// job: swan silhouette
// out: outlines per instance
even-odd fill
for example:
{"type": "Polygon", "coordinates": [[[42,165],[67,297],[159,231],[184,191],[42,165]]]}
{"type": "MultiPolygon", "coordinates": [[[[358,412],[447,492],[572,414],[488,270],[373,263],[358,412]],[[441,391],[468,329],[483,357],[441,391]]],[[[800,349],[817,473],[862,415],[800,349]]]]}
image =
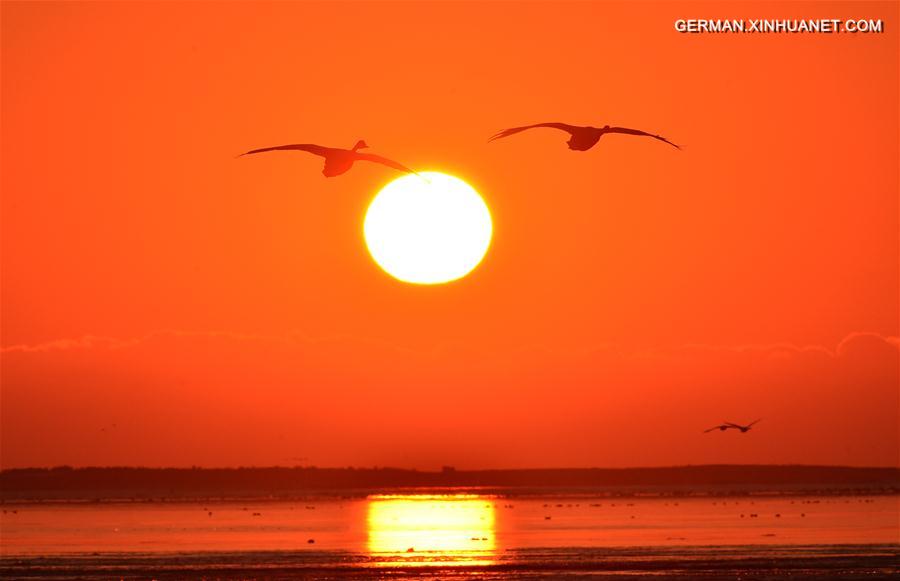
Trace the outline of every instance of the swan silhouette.
{"type": "Polygon", "coordinates": [[[652,137],[679,149],[680,147],[663,137],[639,130],[620,127],[613,127],[606,125],[601,128],[589,126],[577,126],[556,122],[550,122],[506,129],[492,136],[489,141],[507,137],[514,134],[533,128],[553,128],[568,132],[571,136],[567,143],[571,150],[585,151],[593,147],[603,135],[613,133],[652,137]]]}
{"type": "Polygon", "coordinates": [[[403,172],[412,173],[417,173],[397,162],[378,155],[358,152],[358,150],[369,147],[364,141],[360,139],[352,149],[333,148],[312,144],[292,144],[262,148],[250,150],[240,155],[241,156],[272,151],[305,151],[325,158],[325,164],[322,172],[325,177],[332,177],[340,175],[348,171],[356,161],[366,161],[378,163],[403,172]]]}
{"type": "Polygon", "coordinates": [[[726,422],[720,425],[712,427],[703,431],[706,433],[716,430],[725,431],[729,429],[736,429],[741,431],[739,432],[745,433],[750,430],[752,426],[760,421],[760,419],[758,419],[745,426],[729,422],[726,422]]]}

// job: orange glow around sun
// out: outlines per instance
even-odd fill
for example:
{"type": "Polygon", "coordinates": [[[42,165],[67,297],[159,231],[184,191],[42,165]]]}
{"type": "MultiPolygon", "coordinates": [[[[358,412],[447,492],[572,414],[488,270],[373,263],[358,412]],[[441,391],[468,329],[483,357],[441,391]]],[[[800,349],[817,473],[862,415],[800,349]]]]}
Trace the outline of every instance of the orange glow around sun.
{"type": "MultiPolygon", "coordinates": [[[[893,2],[399,2],[1,2],[0,160],[0,468],[71,466],[230,466],[311,465],[489,469],[755,464],[897,466],[900,455],[900,227],[900,108],[900,4],[893,2]],[[672,25],[684,18],[829,19],[840,16],[884,20],[882,34],[681,34],[672,25]],[[235,157],[260,146],[307,144],[344,148],[361,140],[371,152],[422,174],[361,160],[341,176],[323,177],[323,159],[305,150],[235,157]],[[489,141],[499,130],[546,122],[641,129],[685,146],[681,151],[647,137],[607,134],[588,151],[571,151],[564,131],[544,127],[489,141]],[[765,418],[747,434],[704,434],[701,430],[724,421],[746,423],[765,418]]],[[[429,509],[426,501],[372,501],[373,547],[429,547],[422,532],[391,528],[425,511],[459,515],[480,540],[477,506],[461,498],[456,512],[429,509]]],[[[442,543],[475,549],[490,543],[446,534],[442,543]]],[[[447,531],[469,527],[452,519],[447,531]]]]}

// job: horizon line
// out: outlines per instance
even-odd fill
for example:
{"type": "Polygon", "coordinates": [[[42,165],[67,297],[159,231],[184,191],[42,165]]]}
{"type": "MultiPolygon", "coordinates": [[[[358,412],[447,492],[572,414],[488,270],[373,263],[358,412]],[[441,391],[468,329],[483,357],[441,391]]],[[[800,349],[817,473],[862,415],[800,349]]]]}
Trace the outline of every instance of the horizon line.
{"type": "Polygon", "coordinates": [[[518,468],[460,468],[450,465],[435,469],[423,468],[407,468],[392,466],[321,466],[309,464],[240,465],[236,466],[200,466],[196,465],[184,466],[100,465],[75,466],[71,465],[39,466],[0,468],[0,473],[23,470],[111,470],[115,469],[140,470],[251,470],[286,469],[347,470],[388,470],[427,473],[491,472],[512,471],[524,472],[529,471],[605,470],[610,471],[683,469],[688,468],[817,468],[867,470],[900,470],[900,465],[887,466],[867,465],[863,466],[851,465],[829,464],[776,463],[766,464],[753,463],[747,464],[708,463],[704,464],[684,464],[617,467],[592,466],[586,467],[540,467],[518,468]]]}

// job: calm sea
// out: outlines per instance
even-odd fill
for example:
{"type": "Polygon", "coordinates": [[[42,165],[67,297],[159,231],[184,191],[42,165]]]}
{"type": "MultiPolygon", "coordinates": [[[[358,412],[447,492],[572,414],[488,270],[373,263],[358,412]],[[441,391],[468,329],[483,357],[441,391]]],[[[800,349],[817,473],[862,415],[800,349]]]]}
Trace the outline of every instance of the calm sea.
{"type": "Polygon", "coordinates": [[[616,498],[582,496],[552,497],[483,496],[468,494],[416,494],[328,500],[204,502],[3,504],[0,519],[0,569],[1,577],[86,578],[151,577],[286,578],[301,576],[324,578],[415,576],[446,577],[477,574],[483,578],[583,576],[625,577],[640,573],[677,578],[735,578],[735,574],[758,578],[870,578],[900,574],[900,496],[616,498]]]}

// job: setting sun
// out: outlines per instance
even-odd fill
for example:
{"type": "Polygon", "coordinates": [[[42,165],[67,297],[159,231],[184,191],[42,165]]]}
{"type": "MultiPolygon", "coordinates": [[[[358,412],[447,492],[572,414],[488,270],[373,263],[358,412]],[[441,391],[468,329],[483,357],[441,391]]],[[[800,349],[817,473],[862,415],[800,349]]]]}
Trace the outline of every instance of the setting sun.
{"type": "Polygon", "coordinates": [[[365,240],[372,257],[379,266],[395,278],[405,282],[421,284],[438,284],[448,282],[465,276],[479,264],[488,249],[492,233],[492,223],[489,210],[477,191],[459,178],[437,172],[424,172],[419,175],[409,174],[392,181],[378,193],[368,208],[364,225],[365,240]]]}

